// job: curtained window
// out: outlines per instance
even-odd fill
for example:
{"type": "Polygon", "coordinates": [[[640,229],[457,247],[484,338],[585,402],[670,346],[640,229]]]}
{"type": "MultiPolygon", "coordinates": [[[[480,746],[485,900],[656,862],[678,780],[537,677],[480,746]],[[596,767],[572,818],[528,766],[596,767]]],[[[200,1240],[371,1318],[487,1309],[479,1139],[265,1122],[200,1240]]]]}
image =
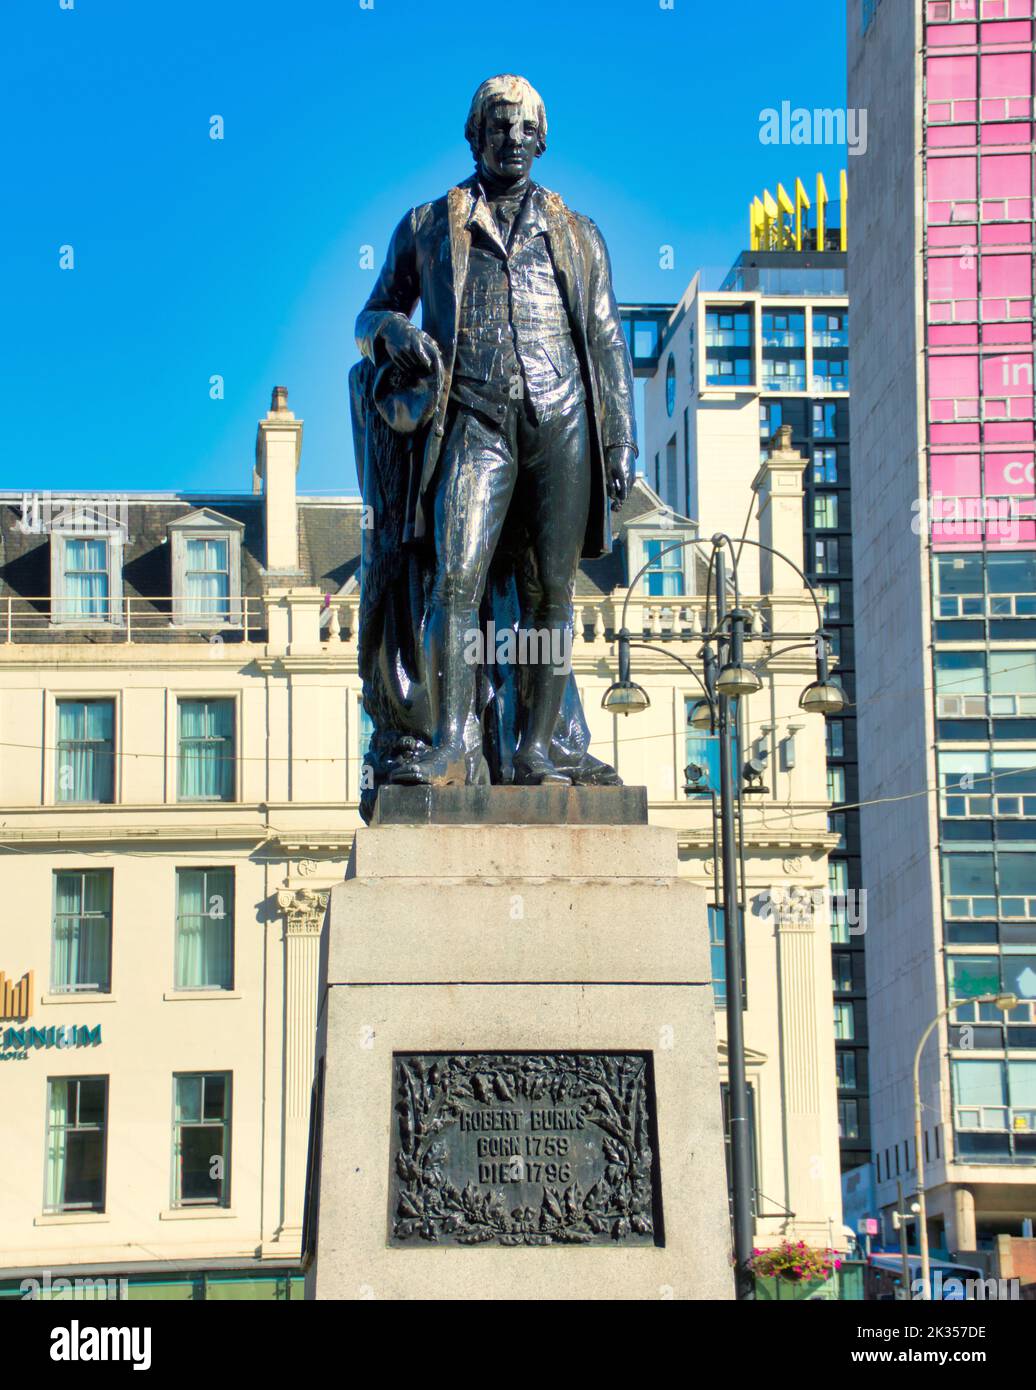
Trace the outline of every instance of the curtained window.
{"type": "Polygon", "coordinates": [[[227,622],[230,616],[230,576],[229,541],[224,538],[187,538],[185,546],[185,611],[188,618],[213,618],[227,622]]]}
{"type": "Polygon", "coordinates": [[[60,802],[82,802],[109,803],[113,801],[114,775],[114,702],[110,700],[58,700],[57,705],[57,752],[55,770],[55,799],[60,802]]]}
{"type": "Polygon", "coordinates": [[[178,798],[182,801],[229,801],[234,799],[235,778],[234,719],[234,703],[232,699],[180,699],[179,704],[178,798]]]}
{"type": "Polygon", "coordinates": [[[177,909],[175,949],[175,988],[180,989],[231,989],[233,981],[233,870],[228,868],[210,869],[181,868],[176,870],[177,909]]]}
{"type": "Polygon", "coordinates": [[[104,1186],[107,1085],[107,1077],[78,1078],[50,1078],[48,1082],[47,1117],[45,1211],[52,1212],[88,1210],[103,1211],[105,1204],[104,1186]]]}
{"type": "Polygon", "coordinates": [[[51,983],[52,992],[109,992],[110,985],[112,871],[101,869],[69,872],[55,872],[51,983]]]}
{"type": "Polygon", "coordinates": [[[198,1205],[226,1207],[229,1203],[229,1142],[231,1077],[229,1073],[183,1074],[174,1076],[174,1133],[173,1138],[174,1206],[198,1205]]]}

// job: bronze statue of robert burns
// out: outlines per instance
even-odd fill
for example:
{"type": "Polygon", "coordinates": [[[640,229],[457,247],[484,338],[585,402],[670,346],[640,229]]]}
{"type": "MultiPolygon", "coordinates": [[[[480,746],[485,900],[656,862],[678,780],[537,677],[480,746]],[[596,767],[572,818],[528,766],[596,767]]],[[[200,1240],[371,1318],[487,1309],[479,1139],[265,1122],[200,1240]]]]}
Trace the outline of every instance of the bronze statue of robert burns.
{"type": "Polygon", "coordinates": [[[364,361],[351,372],[353,419],[365,505],[360,650],[365,706],[375,728],[365,760],[361,808],[368,817],[378,787],[386,781],[439,785],[491,781],[529,785],[618,782],[614,770],[588,753],[589,736],[569,660],[557,659],[572,648],[574,584],[579,563],[611,550],[610,510],[620,506],[631,486],[637,453],[630,355],[618,315],[607,249],[596,225],[530,178],[533,162],[546,148],[547,120],[542,100],[525,79],[509,75],[488,79],[475,92],[464,128],[476,171],[442,197],[412,209],[395,229],[380,276],[357,320],[356,337],[364,361]],[[470,640],[471,635],[506,630],[538,634],[518,666],[470,640]],[[420,303],[421,328],[410,320],[420,303]]]}

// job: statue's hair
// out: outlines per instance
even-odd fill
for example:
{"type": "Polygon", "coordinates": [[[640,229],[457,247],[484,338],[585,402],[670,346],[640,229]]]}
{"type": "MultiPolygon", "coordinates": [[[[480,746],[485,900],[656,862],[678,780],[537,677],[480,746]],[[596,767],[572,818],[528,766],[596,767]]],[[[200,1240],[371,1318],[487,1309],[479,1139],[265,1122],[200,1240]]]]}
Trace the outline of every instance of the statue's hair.
{"type": "Polygon", "coordinates": [[[519,104],[523,109],[523,116],[536,121],[538,131],[536,155],[542,155],[546,148],[547,122],[544,104],[540,96],[525,78],[509,74],[502,74],[486,80],[477,89],[472,99],[465,125],[465,136],[477,164],[479,158],[482,133],[487,109],[495,102],[502,101],[519,104]]]}

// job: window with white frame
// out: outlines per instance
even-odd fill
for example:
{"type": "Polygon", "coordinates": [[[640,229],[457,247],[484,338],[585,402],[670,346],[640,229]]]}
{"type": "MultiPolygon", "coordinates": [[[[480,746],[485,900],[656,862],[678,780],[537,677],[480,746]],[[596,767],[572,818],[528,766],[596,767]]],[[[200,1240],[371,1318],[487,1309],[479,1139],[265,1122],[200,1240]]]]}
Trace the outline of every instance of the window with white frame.
{"type": "Polygon", "coordinates": [[[109,625],[120,620],[122,589],[122,531],[94,531],[84,525],[65,531],[58,528],[51,533],[51,618],[53,623],[75,626],[94,626],[109,625]]]}
{"type": "Polygon", "coordinates": [[[644,539],[644,562],[649,566],[643,577],[644,591],[651,596],[684,596],[686,587],[684,563],[685,548],[676,547],[676,537],[671,533],[665,537],[644,539]]]}
{"type": "Polygon", "coordinates": [[[229,538],[187,537],[185,543],[185,578],[184,611],[188,618],[210,618],[227,621],[230,614],[230,595],[229,538]]]}
{"type": "Polygon", "coordinates": [[[244,524],[209,509],[202,509],[170,523],[173,622],[197,626],[237,625],[241,620],[241,540],[244,524]]]}

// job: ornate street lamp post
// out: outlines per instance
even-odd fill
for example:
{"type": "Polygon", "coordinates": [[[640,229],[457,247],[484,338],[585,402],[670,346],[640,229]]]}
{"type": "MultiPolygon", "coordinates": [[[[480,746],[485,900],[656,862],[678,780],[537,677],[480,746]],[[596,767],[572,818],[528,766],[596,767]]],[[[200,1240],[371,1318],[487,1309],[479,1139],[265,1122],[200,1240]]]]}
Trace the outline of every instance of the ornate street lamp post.
{"type": "MultiPolygon", "coordinates": [[[[752,615],[741,607],[736,555],[730,537],[719,533],[711,538],[702,651],[702,677],[676,653],[644,642],[631,642],[625,619],[631,591],[652,563],[671,551],[707,544],[695,538],[673,542],[636,573],[627,590],[618,637],[619,679],[604,693],[602,708],[616,714],[640,713],[651,705],[647,692],[630,678],[630,649],[634,647],[661,653],[677,661],[697,679],[705,695],[690,714],[693,727],[717,734],[720,770],[720,817],[728,1069],[728,1095],[733,1238],[736,1296],[742,1300],[754,1299],[754,1280],[749,1268],[753,1245],[752,1155],[744,1045],[742,981],[743,939],[737,870],[741,847],[735,817],[739,771],[734,765],[734,739],[738,698],[760,690],[762,683],[756,671],[744,661],[744,643],[752,615]],[[731,558],[735,606],[727,612],[727,550],[731,558]],[[715,583],[715,626],[711,623],[709,591],[715,583]]],[[[803,693],[799,704],[809,712],[836,714],[843,706],[843,693],[830,679],[820,605],[810,583],[796,564],[780,552],[747,538],[739,543],[753,545],[783,559],[800,575],[816,606],[818,625],[816,632],[779,634],[794,639],[793,646],[816,645],[818,677],[803,693]]]]}

